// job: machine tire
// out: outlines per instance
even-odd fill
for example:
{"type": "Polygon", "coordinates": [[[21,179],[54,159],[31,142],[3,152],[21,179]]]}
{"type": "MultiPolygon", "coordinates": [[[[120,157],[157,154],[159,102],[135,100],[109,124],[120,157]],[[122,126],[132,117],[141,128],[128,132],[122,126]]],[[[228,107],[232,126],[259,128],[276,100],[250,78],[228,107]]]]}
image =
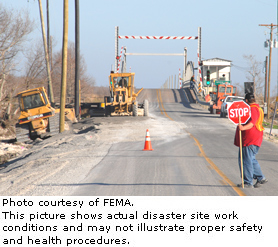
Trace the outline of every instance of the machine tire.
{"type": "Polygon", "coordinates": [[[145,99],[143,103],[144,112],[144,116],[149,116],[149,103],[147,99],[145,99]]]}
{"type": "Polygon", "coordinates": [[[132,108],[133,112],[133,116],[136,117],[138,116],[138,103],[139,102],[135,101],[132,108]]]}
{"type": "Polygon", "coordinates": [[[105,107],[105,115],[106,117],[110,117],[111,115],[111,106],[109,105],[105,107]]]}
{"type": "Polygon", "coordinates": [[[21,124],[21,125],[17,123],[15,127],[16,133],[16,138],[17,142],[21,142],[23,143],[30,140],[29,131],[30,133],[29,128],[29,124],[21,124]]]}
{"type": "Polygon", "coordinates": [[[209,109],[210,114],[214,113],[212,112],[213,108],[211,106],[209,109]]]}
{"type": "Polygon", "coordinates": [[[56,113],[53,117],[49,117],[49,124],[48,129],[51,136],[55,135],[59,133],[59,114],[56,113]]]}

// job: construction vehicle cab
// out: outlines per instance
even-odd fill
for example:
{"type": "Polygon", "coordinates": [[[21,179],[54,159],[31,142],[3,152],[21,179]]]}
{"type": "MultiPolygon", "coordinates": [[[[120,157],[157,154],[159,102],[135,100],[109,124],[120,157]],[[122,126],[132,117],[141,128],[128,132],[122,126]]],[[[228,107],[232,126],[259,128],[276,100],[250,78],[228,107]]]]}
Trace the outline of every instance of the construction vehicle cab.
{"type": "Polygon", "coordinates": [[[142,87],[137,93],[135,93],[134,82],[135,73],[115,73],[111,72],[109,77],[109,81],[110,97],[105,97],[105,104],[106,116],[117,115],[131,115],[136,116],[141,115],[148,116],[148,101],[144,100],[143,104],[138,104],[137,97],[143,89],[142,87]]]}
{"type": "Polygon", "coordinates": [[[222,83],[224,84],[219,84],[215,86],[214,85],[213,92],[210,93],[210,96],[211,100],[209,110],[211,114],[213,114],[220,113],[221,109],[221,106],[224,100],[227,96],[236,96],[236,87],[231,85],[227,83],[222,83]]]}
{"type": "Polygon", "coordinates": [[[51,105],[46,97],[44,90],[34,89],[36,90],[29,90],[22,92],[17,95],[19,102],[19,104],[21,111],[25,111],[39,107],[49,105],[51,105]]]}

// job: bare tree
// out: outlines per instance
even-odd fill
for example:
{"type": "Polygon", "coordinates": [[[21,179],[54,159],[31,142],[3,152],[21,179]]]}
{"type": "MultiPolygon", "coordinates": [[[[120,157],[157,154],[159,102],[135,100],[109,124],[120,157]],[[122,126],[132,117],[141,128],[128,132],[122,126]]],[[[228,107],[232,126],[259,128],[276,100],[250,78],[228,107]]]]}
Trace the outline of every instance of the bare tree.
{"type": "MultiPolygon", "coordinates": [[[[67,103],[73,103],[75,90],[75,47],[73,42],[69,42],[68,46],[67,61],[67,103]]],[[[52,73],[53,83],[53,87],[55,102],[59,102],[60,93],[61,75],[62,57],[62,53],[61,51],[53,55],[53,69],[52,73]]],[[[96,81],[91,77],[87,75],[87,70],[85,61],[83,56],[80,54],[80,75],[81,95],[83,99],[85,94],[93,94],[93,87],[96,81]]]]}
{"type": "Polygon", "coordinates": [[[257,97],[261,97],[263,94],[264,82],[262,74],[262,67],[263,63],[256,60],[254,55],[243,55],[243,58],[248,61],[249,68],[246,72],[246,77],[248,81],[250,81],[254,82],[254,92],[257,97]]]}
{"type": "Polygon", "coordinates": [[[237,95],[240,96],[244,96],[244,89],[243,85],[238,82],[237,81],[234,85],[236,86],[237,90],[237,95]]]}
{"type": "Polygon", "coordinates": [[[43,86],[47,81],[47,76],[45,73],[45,59],[43,47],[40,41],[38,41],[36,45],[31,44],[31,46],[24,54],[27,60],[25,66],[25,79],[24,81],[25,89],[29,89],[31,85],[32,86],[43,86]]]}
{"type": "Polygon", "coordinates": [[[9,111],[5,113],[10,115],[11,102],[5,103],[3,106],[1,102],[5,99],[6,102],[7,96],[10,100],[15,89],[15,85],[7,85],[7,79],[12,70],[15,68],[17,62],[16,59],[18,54],[23,51],[24,48],[23,45],[26,40],[28,36],[33,30],[33,22],[29,18],[27,13],[21,13],[17,12],[12,9],[8,9],[4,7],[0,3],[0,102],[2,111],[9,111]]]}

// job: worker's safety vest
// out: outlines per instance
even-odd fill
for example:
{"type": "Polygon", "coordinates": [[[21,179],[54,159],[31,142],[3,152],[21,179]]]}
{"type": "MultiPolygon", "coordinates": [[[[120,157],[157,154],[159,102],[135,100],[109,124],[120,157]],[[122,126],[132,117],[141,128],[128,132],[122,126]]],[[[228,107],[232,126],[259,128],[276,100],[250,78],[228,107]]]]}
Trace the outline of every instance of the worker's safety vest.
{"type": "Polygon", "coordinates": [[[260,115],[259,113],[259,117],[255,125],[256,127],[259,131],[263,131],[264,129],[263,125],[262,125],[264,117],[264,113],[261,107],[259,107],[256,105],[250,105],[250,107],[256,107],[259,111],[260,115]]]}

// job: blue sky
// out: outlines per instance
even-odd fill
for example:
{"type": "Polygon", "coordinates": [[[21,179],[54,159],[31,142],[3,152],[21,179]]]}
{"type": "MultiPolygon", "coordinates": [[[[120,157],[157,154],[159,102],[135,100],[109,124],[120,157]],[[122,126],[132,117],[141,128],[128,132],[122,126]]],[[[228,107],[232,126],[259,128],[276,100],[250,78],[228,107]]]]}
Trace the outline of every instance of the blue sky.
{"type": "MultiPolygon", "coordinates": [[[[231,60],[233,65],[231,75],[232,83],[243,83],[246,79],[244,69],[248,66],[242,55],[255,55],[257,60],[263,62],[270,51],[264,45],[264,41],[269,38],[269,29],[265,27],[260,27],[259,24],[277,23],[277,0],[212,0],[208,1],[178,0],[165,1],[157,0],[142,0],[138,1],[126,0],[103,0],[99,1],[87,0],[80,0],[80,26],[81,52],[85,59],[87,66],[88,74],[94,77],[98,86],[108,86],[108,77],[111,67],[114,63],[115,45],[115,26],[119,26],[119,35],[194,36],[198,36],[198,27],[202,27],[202,60],[216,57],[231,60]]],[[[178,74],[179,68],[183,69],[183,57],[163,56],[127,56],[127,68],[131,67],[132,72],[136,73],[135,83],[137,87],[158,88],[172,75],[178,74]]],[[[184,47],[188,49],[188,61],[193,61],[197,66],[197,40],[128,40],[124,39],[119,41],[119,47],[126,46],[127,52],[150,53],[183,53],[184,47]]],[[[63,0],[50,0],[50,32],[56,41],[56,50],[60,50],[62,46],[62,34],[63,0]]],[[[26,9],[37,23],[37,28],[33,35],[34,40],[41,38],[38,0],[2,0],[2,5],[19,10],[26,9]]],[[[74,0],[69,0],[69,40],[74,42],[75,15],[74,0]]],[[[273,49],[272,58],[272,89],[277,83],[277,49],[273,49]]],[[[46,21],[46,0],[42,0],[43,9],[46,21]]],[[[276,29],[273,35],[276,39],[276,29]]]]}

